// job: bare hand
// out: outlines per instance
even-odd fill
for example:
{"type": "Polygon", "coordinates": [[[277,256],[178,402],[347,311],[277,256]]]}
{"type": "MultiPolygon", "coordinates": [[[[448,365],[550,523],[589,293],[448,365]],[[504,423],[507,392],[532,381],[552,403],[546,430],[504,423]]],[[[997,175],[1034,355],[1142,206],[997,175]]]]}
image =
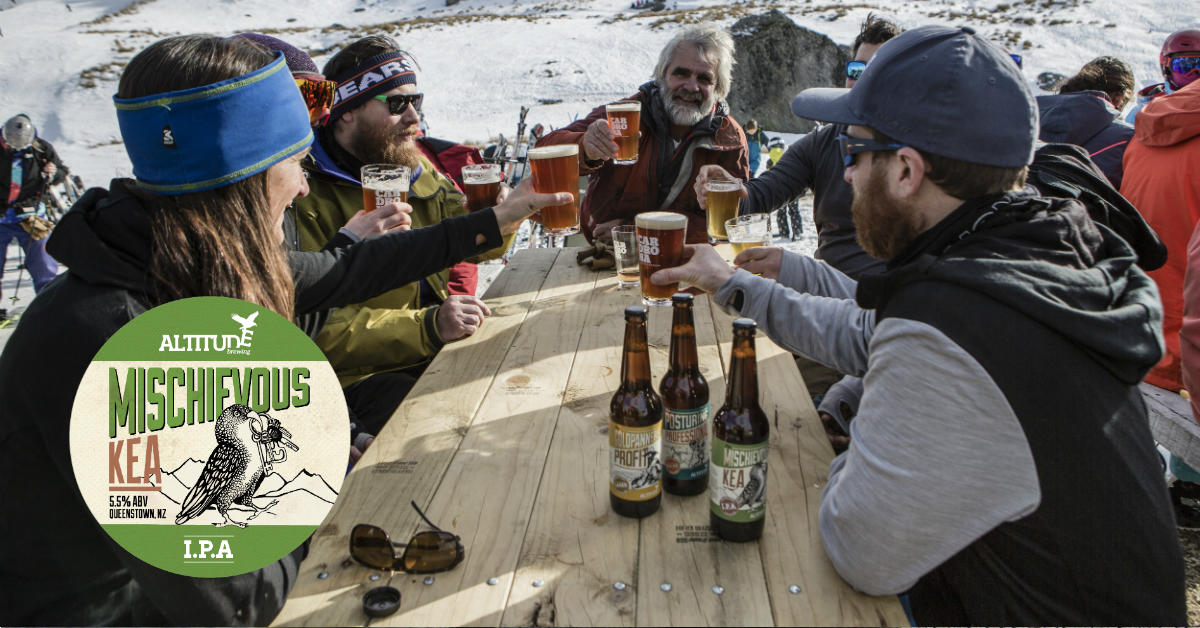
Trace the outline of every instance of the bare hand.
{"type": "Polygon", "coordinates": [[[406,203],[389,203],[370,212],[360,210],[346,223],[345,227],[362,239],[384,234],[392,229],[404,231],[410,229],[412,223],[410,215],[413,207],[406,203]]]}
{"type": "Polygon", "coordinates": [[[54,163],[50,162],[45,165],[43,169],[43,173],[47,176],[53,176],[57,172],[57,168],[54,163]]]}
{"type": "Polygon", "coordinates": [[[585,156],[588,161],[606,160],[613,159],[617,155],[618,147],[614,140],[614,135],[606,119],[599,119],[589,126],[582,141],[582,146],[585,152],[585,156]]]}
{"type": "Polygon", "coordinates": [[[436,323],[437,332],[444,342],[454,341],[475,333],[482,324],[485,318],[491,314],[490,310],[485,303],[476,297],[465,295],[450,295],[438,309],[436,323]]]}
{"type": "Polygon", "coordinates": [[[602,223],[593,231],[593,239],[608,242],[612,242],[612,229],[620,225],[622,221],[619,218],[614,220],[602,223]]]}
{"type": "Polygon", "coordinates": [[[713,247],[707,244],[684,245],[683,256],[687,262],[675,268],[660,270],[652,275],[651,280],[654,284],[665,285],[677,282],[685,282],[694,288],[710,293],[714,292],[736,272],[723,260],[713,247]]]}
{"type": "Polygon", "coordinates": [[[782,257],[782,249],[777,247],[754,247],[739,254],[733,261],[736,267],[772,280],[778,280],[782,257]]]}
{"type": "Polygon", "coordinates": [[[562,205],[572,202],[573,195],[566,192],[550,194],[536,193],[533,188],[533,177],[526,177],[508,194],[501,193],[503,199],[493,208],[501,233],[505,235],[515,232],[522,222],[529,217],[536,211],[544,207],[562,205]]]}
{"type": "MultiPolygon", "coordinates": [[[[700,169],[695,180],[694,189],[700,207],[706,208],[707,190],[705,183],[711,179],[736,179],[733,176],[721,167],[716,165],[706,165],[700,169]]],[[[743,199],[748,197],[748,193],[744,186],[740,191],[740,195],[743,199]]]]}

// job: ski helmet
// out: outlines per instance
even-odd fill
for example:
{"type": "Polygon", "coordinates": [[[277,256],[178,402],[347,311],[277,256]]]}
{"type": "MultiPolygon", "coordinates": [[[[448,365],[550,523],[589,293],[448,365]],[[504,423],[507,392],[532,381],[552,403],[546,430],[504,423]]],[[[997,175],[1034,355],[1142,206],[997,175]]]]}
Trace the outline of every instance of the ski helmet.
{"type": "Polygon", "coordinates": [[[1183,54],[1190,53],[1200,54],[1200,29],[1192,28],[1177,31],[1168,36],[1164,42],[1159,57],[1160,66],[1165,79],[1171,80],[1170,62],[1172,57],[1183,54]]]}
{"type": "Polygon", "coordinates": [[[18,114],[7,121],[3,127],[2,134],[5,143],[17,150],[23,150],[31,146],[36,136],[36,130],[28,116],[24,114],[18,114]]]}

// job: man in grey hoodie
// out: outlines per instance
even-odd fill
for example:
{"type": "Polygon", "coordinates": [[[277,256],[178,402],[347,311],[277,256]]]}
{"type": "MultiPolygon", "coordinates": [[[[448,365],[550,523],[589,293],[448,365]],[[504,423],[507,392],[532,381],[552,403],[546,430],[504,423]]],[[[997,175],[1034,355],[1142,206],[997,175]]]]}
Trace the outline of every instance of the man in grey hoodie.
{"type": "Polygon", "coordinates": [[[792,103],[796,115],[848,125],[840,144],[854,195],[852,210],[860,241],[869,254],[887,261],[885,272],[852,280],[811,259],[776,251],[733,271],[707,246],[687,247],[688,264],[654,274],[654,283],[685,281],[712,294],[717,305],[751,318],[778,344],[850,374],[865,374],[863,397],[849,446],[831,465],[818,516],[823,543],[837,571],[856,588],[874,595],[908,593],[915,619],[921,625],[1167,625],[1187,620],[1182,554],[1137,383],[1163,353],[1158,295],[1125,240],[1091,220],[1077,201],[1043,198],[1022,190],[1038,127],[1037,104],[1006,52],[966,28],[931,26],[908,31],[882,47],[853,90],[808,89],[792,103]]]}

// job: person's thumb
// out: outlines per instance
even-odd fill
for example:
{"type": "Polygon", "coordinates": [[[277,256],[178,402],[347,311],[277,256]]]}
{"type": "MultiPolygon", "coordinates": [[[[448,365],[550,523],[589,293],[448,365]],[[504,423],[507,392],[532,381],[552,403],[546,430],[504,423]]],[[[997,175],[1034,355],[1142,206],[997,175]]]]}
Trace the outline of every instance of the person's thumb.
{"type": "Polygon", "coordinates": [[[682,281],[686,281],[686,271],[681,267],[675,267],[674,268],[664,269],[656,272],[650,277],[653,284],[660,285],[666,285],[682,281]]]}
{"type": "Polygon", "coordinates": [[[534,195],[533,200],[534,209],[540,209],[544,207],[563,205],[572,202],[573,196],[569,193],[561,192],[559,193],[539,193],[534,195]]]}

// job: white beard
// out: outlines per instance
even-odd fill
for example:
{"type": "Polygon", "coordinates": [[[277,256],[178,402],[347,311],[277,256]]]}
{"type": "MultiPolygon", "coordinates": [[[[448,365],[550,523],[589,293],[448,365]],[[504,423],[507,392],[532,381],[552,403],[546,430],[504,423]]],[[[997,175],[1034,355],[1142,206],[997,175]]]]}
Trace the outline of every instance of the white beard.
{"type": "Polygon", "coordinates": [[[665,109],[673,123],[681,126],[692,127],[709,115],[715,105],[715,98],[711,96],[693,107],[675,100],[665,87],[659,87],[660,96],[663,100],[665,109]]]}

